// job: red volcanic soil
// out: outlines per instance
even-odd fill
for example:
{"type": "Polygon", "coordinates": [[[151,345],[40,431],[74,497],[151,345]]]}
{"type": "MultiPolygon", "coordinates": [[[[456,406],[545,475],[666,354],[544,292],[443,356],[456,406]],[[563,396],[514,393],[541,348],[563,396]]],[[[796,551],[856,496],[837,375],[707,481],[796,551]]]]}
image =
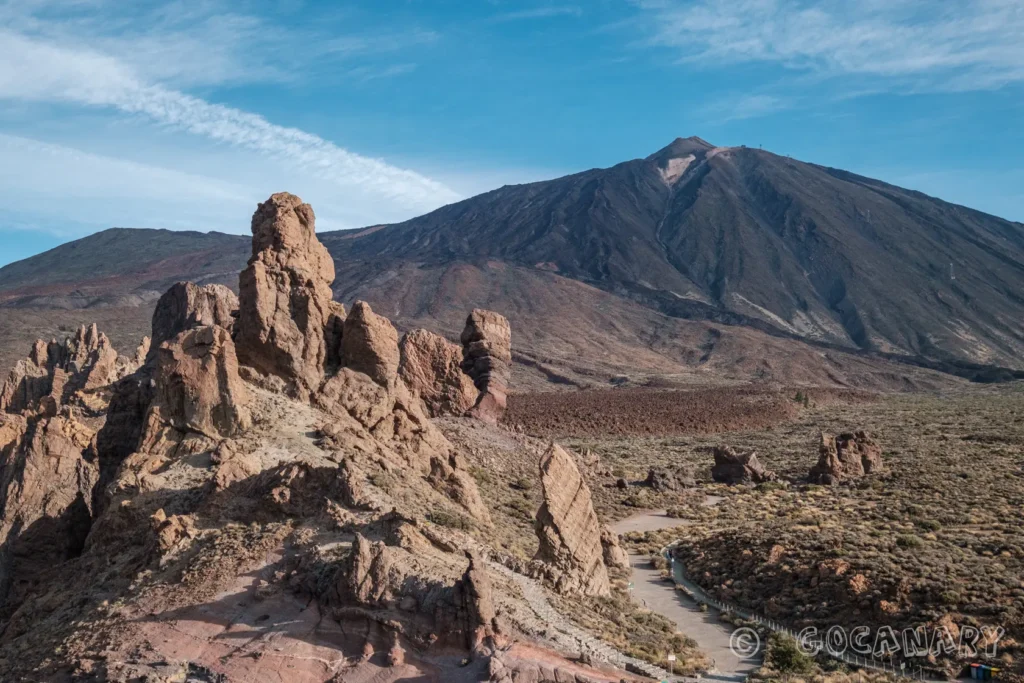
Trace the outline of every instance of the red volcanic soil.
{"type": "MultiPolygon", "coordinates": [[[[792,419],[799,412],[799,405],[794,399],[797,389],[776,390],[757,387],[715,388],[692,391],[669,391],[646,389],[585,390],[576,392],[538,393],[511,395],[504,421],[509,426],[522,428],[528,434],[546,437],[625,436],[702,434],[764,428],[792,419]]],[[[840,390],[810,390],[810,399],[817,403],[836,400],[847,401],[871,400],[868,393],[840,390]]]]}

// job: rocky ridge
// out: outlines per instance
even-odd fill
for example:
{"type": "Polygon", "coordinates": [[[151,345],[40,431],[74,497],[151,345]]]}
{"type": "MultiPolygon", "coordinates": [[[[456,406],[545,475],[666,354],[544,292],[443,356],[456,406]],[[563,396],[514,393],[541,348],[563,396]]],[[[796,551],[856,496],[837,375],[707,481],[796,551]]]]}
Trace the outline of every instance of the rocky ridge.
{"type": "MultiPolygon", "coordinates": [[[[0,438],[0,674],[6,679],[179,680],[183,674],[251,678],[255,661],[268,672],[281,665],[303,680],[399,680],[434,672],[442,678],[505,681],[541,674],[574,681],[619,681],[623,673],[572,662],[545,642],[515,582],[493,568],[485,540],[493,520],[461,453],[432,422],[419,393],[440,396],[457,386],[452,348],[436,343],[422,345],[421,363],[420,388],[412,390],[400,371],[402,357],[394,327],[362,302],[348,314],[330,296],[331,265],[315,236],[312,208],[284,192],[261,204],[253,218],[253,253],[236,298],[225,287],[179,283],[162,296],[154,313],[151,350],[144,343],[130,360],[117,357],[105,336],[88,327],[64,345],[38,343],[4,386],[0,438]],[[263,612],[298,617],[270,628],[278,637],[226,652],[197,624],[216,623],[223,609],[215,596],[234,590],[263,612]],[[329,644],[303,645],[287,623],[304,623],[297,604],[310,605],[342,630],[329,644]],[[465,652],[464,670],[442,654],[465,652]]],[[[610,590],[605,563],[621,565],[623,553],[614,535],[599,526],[586,486],[571,458],[555,445],[540,463],[546,499],[537,516],[542,549],[536,560],[557,590],[600,596],[610,590]]],[[[486,421],[499,419],[507,384],[510,335],[504,317],[474,310],[464,364],[468,358],[477,378],[476,415],[486,421]]],[[[234,612],[232,629],[258,628],[265,617],[234,612]]]]}

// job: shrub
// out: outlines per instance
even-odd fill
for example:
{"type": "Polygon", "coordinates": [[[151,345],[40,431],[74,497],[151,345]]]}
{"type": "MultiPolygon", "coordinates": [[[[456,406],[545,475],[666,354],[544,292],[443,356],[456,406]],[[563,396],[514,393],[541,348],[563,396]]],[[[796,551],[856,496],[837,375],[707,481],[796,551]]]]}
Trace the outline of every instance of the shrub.
{"type": "Polygon", "coordinates": [[[444,510],[435,508],[426,516],[430,522],[438,525],[465,531],[471,529],[472,525],[469,519],[462,515],[444,510]]]}
{"type": "Polygon", "coordinates": [[[923,545],[923,541],[919,537],[908,534],[904,534],[897,537],[896,542],[897,546],[906,549],[912,549],[921,547],[923,545]]]}
{"type": "Polygon", "coordinates": [[[808,674],[814,670],[814,660],[809,656],[801,652],[795,639],[781,633],[773,633],[769,638],[767,655],[766,659],[774,669],[782,673],[793,674],[808,674]]]}
{"type": "Polygon", "coordinates": [[[510,487],[517,490],[523,491],[527,491],[532,488],[533,484],[530,480],[524,477],[522,477],[517,479],[510,483],[510,487]]]}

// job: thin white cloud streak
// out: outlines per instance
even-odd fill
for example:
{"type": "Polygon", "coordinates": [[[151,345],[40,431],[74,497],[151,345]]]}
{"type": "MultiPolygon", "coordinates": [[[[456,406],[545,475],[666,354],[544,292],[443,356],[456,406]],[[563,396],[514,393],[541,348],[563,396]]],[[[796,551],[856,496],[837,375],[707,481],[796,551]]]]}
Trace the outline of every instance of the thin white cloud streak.
{"type": "Polygon", "coordinates": [[[791,69],[817,71],[831,75],[860,75],[886,78],[924,90],[970,90],[989,89],[1024,80],[1024,6],[1019,0],[975,0],[970,2],[940,3],[923,0],[863,0],[854,3],[841,0],[700,0],[691,3],[674,0],[638,0],[634,3],[649,14],[648,44],[676,49],[682,61],[710,66],[748,62],[774,62],[791,69]]]}
{"type": "Polygon", "coordinates": [[[145,115],[157,123],[241,148],[254,150],[346,187],[356,188],[411,207],[430,208],[458,199],[458,195],[447,187],[420,174],[350,152],[318,136],[297,129],[272,124],[259,115],[208,102],[191,95],[141,80],[129,65],[118,59],[84,48],[73,49],[35,39],[10,31],[0,30],[0,98],[19,100],[73,103],[93,107],[112,107],[125,113],[145,115]]]}
{"type": "Polygon", "coordinates": [[[794,103],[789,99],[767,94],[742,94],[715,101],[703,107],[701,111],[707,118],[716,120],[720,122],[726,122],[761,117],[785,111],[793,107],[794,103]]]}
{"type": "Polygon", "coordinates": [[[547,6],[498,14],[490,18],[491,23],[501,23],[505,22],[562,17],[578,17],[582,16],[583,12],[581,8],[577,6],[547,6]]]}

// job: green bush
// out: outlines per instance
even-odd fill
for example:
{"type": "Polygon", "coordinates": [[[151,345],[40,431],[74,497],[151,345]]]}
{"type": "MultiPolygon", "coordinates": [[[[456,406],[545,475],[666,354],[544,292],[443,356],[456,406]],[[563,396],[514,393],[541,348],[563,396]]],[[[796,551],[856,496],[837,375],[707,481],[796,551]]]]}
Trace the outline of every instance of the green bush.
{"type": "Polygon", "coordinates": [[[472,529],[472,524],[469,519],[463,515],[436,508],[427,514],[427,518],[430,522],[438,525],[465,531],[472,529]]]}
{"type": "Polygon", "coordinates": [[[904,534],[897,537],[896,542],[897,546],[906,549],[912,549],[921,547],[923,544],[923,540],[916,536],[908,534],[904,534]]]}
{"type": "Polygon", "coordinates": [[[813,658],[801,652],[795,639],[781,633],[773,633],[769,638],[766,660],[771,667],[781,673],[794,674],[809,674],[814,670],[815,666],[813,658]]]}

